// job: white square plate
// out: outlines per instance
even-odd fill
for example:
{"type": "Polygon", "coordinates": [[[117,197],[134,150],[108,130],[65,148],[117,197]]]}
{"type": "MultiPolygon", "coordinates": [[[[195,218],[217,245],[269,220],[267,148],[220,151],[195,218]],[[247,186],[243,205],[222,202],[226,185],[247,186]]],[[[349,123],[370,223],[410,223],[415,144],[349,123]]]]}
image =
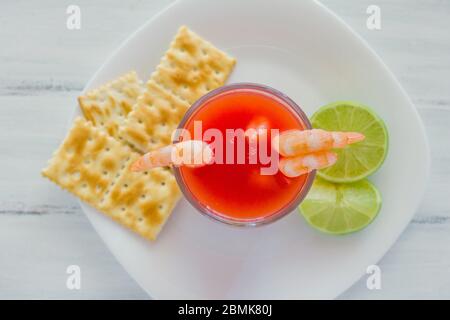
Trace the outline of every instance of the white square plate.
{"type": "Polygon", "coordinates": [[[151,243],[132,233],[85,204],[82,207],[96,229],[115,256],[136,281],[154,298],[254,298],[290,299],[295,298],[334,298],[356,281],[365,271],[368,265],[376,263],[386,252],[409,222],[421,199],[429,169],[429,154],[423,127],[416,111],[405,93],[391,73],[365,42],[331,12],[317,2],[292,0],[232,0],[222,1],[200,0],[179,0],[153,18],[129,38],[97,72],[86,88],[91,89],[133,69],[137,71],[142,79],[146,79],[155,68],[179,26],[185,24],[218,47],[236,57],[238,62],[229,82],[248,81],[269,85],[287,94],[310,115],[320,106],[336,100],[355,100],[371,106],[386,122],[390,135],[390,150],[384,165],[371,179],[379,189],[383,197],[383,207],[378,217],[367,229],[355,234],[338,237],[321,234],[310,228],[296,212],[273,224],[255,229],[238,229],[214,222],[197,213],[185,200],[181,201],[156,242],[151,243]]]}

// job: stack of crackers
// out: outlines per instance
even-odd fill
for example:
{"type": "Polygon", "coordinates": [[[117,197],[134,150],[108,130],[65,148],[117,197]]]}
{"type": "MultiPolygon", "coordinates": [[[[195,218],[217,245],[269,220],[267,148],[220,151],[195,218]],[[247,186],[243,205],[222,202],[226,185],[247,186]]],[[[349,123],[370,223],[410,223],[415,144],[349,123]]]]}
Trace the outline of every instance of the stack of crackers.
{"type": "Polygon", "coordinates": [[[158,168],[138,173],[129,171],[129,166],[144,153],[171,143],[171,135],[192,103],[206,93],[224,84],[235,65],[235,60],[209,43],[183,25],[179,30],[165,55],[145,85],[134,72],[130,72],[111,82],[80,97],[79,102],[84,117],[77,118],[65,139],[42,172],[44,176],[110,217],[146,238],[154,240],[168,218],[181,195],[175,178],[170,168],[158,168]]]}

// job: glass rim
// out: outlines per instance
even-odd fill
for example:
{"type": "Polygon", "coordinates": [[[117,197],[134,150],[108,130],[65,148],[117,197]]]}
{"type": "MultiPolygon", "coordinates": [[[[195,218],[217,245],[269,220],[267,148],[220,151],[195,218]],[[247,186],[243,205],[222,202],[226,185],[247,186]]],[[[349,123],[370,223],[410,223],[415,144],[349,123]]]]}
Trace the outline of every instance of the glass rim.
{"type": "MultiPolygon", "coordinates": [[[[184,196],[192,206],[202,214],[214,220],[230,225],[242,227],[254,227],[271,223],[285,216],[295,210],[310,190],[316,174],[316,170],[309,173],[297,196],[292,199],[284,206],[278,210],[268,215],[259,218],[251,219],[238,219],[229,217],[222,213],[218,212],[199,201],[192,192],[184,180],[180,167],[173,167],[176,180],[184,196]]],[[[177,129],[183,129],[192,116],[208,101],[213,98],[221,94],[238,89],[247,89],[264,92],[281,100],[290,107],[291,111],[297,115],[305,127],[305,129],[312,129],[312,125],[303,110],[290,98],[285,94],[271,87],[265,85],[247,82],[236,83],[219,87],[209,92],[194,102],[185,114],[177,129]]],[[[173,143],[179,142],[179,136],[177,133],[173,139],[173,143]]]]}

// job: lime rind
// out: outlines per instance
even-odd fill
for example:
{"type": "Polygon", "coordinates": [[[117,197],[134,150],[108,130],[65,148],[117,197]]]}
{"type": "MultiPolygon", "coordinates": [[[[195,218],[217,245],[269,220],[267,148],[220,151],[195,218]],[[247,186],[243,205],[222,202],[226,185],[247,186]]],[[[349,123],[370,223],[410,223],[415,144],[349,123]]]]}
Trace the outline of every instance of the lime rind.
{"type": "Polygon", "coordinates": [[[378,214],[381,208],[382,199],[378,189],[366,179],[354,183],[340,184],[333,183],[317,177],[308,195],[298,208],[300,212],[308,223],[314,228],[327,234],[340,235],[350,234],[365,228],[373,221],[378,214]]]}
{"type": "Polygon", "coordinates": [[[389,140],[387,128],[383,120],[370,108],[362,104],[350,101],[337,101],[321,107],[311,118],[313,127],[331,131],[355,131],[364,133],[367,136],[365,140],[356,144],[348,146],[343,149],[338,149],[334,151],[338,154],[338,160],[336,164],[328,168],[317,171],[317,175],[329,181],[339,183],[349,183],[357,181],[367,177],[377,171],[385,161],[388,149],[389,140]]]}

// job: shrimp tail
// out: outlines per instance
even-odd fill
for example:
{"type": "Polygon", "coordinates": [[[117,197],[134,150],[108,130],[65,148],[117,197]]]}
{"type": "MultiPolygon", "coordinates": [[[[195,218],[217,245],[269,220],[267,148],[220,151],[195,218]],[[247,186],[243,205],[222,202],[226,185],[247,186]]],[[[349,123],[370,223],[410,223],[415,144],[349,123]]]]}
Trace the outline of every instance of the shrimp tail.
{"type": "Polygon", "coordinates": [[[137,172],[158,167],[175,166],[185,165],[192,167],[197,167],[209,164],[213,162],[213,152],[211,147],[206,143],[202,141],[192,140],[188,140],[164,147],[145,154],[142,156],[131,165],[131,171],[137,172]]]}
{"type": "Polygon", "coordinates": [[[362,134],[357,132],[348,132],[347,135],[347,143],[350,144],[356,143],[364,140],[365,138],[366,137],[362,134]]]}
{"type": "Polygon", "coordinates": [[[147,162],[145,158],[145,156],[142,156],[131,165],[130,170],[133,172],[138,172],[146,170],[148,166],[147,162]]]}

